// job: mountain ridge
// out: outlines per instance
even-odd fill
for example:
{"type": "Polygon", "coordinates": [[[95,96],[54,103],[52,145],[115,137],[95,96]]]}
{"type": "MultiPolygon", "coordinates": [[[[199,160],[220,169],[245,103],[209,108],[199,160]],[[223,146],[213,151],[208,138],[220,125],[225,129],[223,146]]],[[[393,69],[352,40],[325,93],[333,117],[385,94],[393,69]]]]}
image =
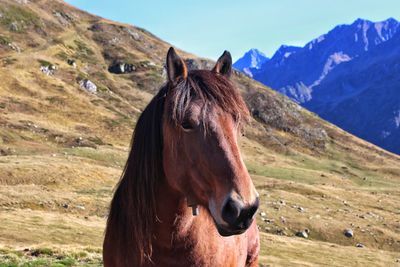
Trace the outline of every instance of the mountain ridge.
{"type": "MultiPolygon", "coordinates": [[[[381,72],[364,74],[364,84],[358,82],[358,88],[352,88],[353,96],[357,97],[356,90],[360,91],[372,83],[375,76],[380,75],[381,84],[385,84],[385,74],[388,81],[388,87],[392,86],[389,82],[391,76],[396,75],[395,65],[396,61],[390,59],[386,54],[391,54],[390,50],[376,49],[390,41],[400,43],[397,37],[399,33],[399,22],[393,18],[382,21],[374,22],[364,19],[357,19],[353,23],[338,25],[328,32],[310,41],[302,48],[294,47],[292,52],[285,57],[281,56],[279,60],[274,60],[275,55],[283,54],[285,46],[281,47],[270,60],[258,69],[250,69],[253,78],[271,87],[307,108],[346,130],[395,153],[400,153],[400,144],[395,140],[400,137],[400,132],[392,128],[389,132],[386,128],[376,129],[356,125],[373,125],[366,114],[352,120],[347,115],[350,109],[349,105],[343,105],[337,110],[333,109],[332,103],[344,100],[343,88],[339,90],[341,84],[350,84],[349,80],[356,79],[357,73],[362,73],[361,69],[366,69],[366,65],[375,64],[386,65],[379,55],[374,52],[379,50],[392,65],[385,68],[381,68],[381,72]],[[342,65],[348,66],[349,75],[343,75],[342,65]],[[331,98],[329,107],[323,107],[324,99],[331,98]],[[372,130],[376,135],[363,134],[372,130]],[[357,58],[368,58],[368,62],[360,60],[357,58]],[[389,133],[393,137],[387,138],[382,138],[389,133]],[[391,67],[393,72],[389,72],[391,67]],[[344,106],[348,108],[344,111],[344,106]],[[393,140],[392,144],[388,140],[393,140]]],[[[383,113],[375,116],[376,120],[393,120],[393,114],[400,108],[392,104],[392,110],[387,110],[383,113]]],[[[389,98],[398,98],[398,93],[393,91],[385,102],[390,102],[389,98]]],[[[390,49],[394,50],[396,46],[392,45],[390,49]]],[[[384,111],[378,107],[373,109],[384,111]]],[[[362,110],[362,105],[356,105],[362,110]]],[[[394,52],[392,57],[396,57],[394,52]]],[[[347,93],[347,97],[352,95],[347,93]]],[[[385,88],[379,85],[381,89],[385,88]]]]}
{"type": "Polygon", "coordinates": [[[258,50],[258,49],[253,48],[248,51],[240,58],[233,64],[233,67],[245,73],[251,77],[253,75],[252,74],[249,69],[259,69],[265,62],[269,60],[269,58],[265,56],[266,55],[258,50]]]}

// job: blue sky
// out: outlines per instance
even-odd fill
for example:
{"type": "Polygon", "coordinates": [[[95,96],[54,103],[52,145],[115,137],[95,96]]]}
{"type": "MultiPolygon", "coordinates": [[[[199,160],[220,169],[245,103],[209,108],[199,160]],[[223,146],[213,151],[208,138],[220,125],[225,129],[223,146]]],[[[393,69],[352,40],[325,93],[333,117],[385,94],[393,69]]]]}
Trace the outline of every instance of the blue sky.
{"type": "Polygon", "coordinates": [[[177,47],[200,56],[216,59],[225,49],[230,51],[235,61],[251,48],[258,48],[270,57],[281,44],[302,46],[312,39],[328,31],[338,24],[349,24],[357,18],[363,18],[375,21],[379,21],[391,17],[400,20],[400,0],[271,0],[206,0],[196,1],[172,0],[168,1],[146,0],[139,1],[135,0],[65,0],[70,4],[100,16],[117,21],[131,24],[144,28],[177,47]]]}

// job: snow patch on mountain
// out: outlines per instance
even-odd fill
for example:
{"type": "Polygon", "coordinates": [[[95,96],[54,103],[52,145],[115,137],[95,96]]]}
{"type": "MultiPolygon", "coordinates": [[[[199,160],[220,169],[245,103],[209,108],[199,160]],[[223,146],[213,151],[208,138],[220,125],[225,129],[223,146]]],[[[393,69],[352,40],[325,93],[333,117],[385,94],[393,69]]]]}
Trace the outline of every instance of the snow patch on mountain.
{"type": "Polygon", "coordinates": [[[396,129],[400,128],[400,110],[396,111],[398,112],[395,112],[394,122],[395,124],[396,129]]]}
{"type": "Polygon", "coordinates": [[[269,60],[269,58],[263,53],[257,49],[253,48],[244,54],[244,56],[237,60],[233,65],[235,68],[245,73],[249,76],[252,77],[252,69],[259,69],[265,62],[269,60]]]}

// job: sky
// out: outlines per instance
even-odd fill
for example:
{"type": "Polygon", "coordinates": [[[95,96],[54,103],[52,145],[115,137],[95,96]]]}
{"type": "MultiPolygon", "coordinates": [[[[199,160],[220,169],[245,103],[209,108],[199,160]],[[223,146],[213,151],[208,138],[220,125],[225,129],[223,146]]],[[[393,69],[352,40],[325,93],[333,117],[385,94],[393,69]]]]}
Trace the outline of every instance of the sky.
{"type": "Polygon", "coordinates": [[[256,48],[271,57],[281,44],[303,46],[311,40],[327,32],[339,24],[349,24],[358,18],[380,21],[391,17],[400,20],[400,0],[246,0],[200,0],[196,1],[182,0],[84,0],[65,0],[70,4],[94,14],[116,21],[135,25],[146,29],[176,47],[199,56],[215,59],[219,57],[225,49],[230,51],[235,61],[251,48],[256,48]]]}

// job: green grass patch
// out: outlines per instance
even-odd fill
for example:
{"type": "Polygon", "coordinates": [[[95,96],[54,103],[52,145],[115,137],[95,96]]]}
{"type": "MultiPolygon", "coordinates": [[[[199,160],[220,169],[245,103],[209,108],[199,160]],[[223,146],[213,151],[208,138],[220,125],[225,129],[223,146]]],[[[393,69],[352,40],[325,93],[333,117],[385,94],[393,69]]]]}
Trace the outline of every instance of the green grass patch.
{"type": "Polygon", "coordinates": [[[121,166],[125,163],[126,159],[126,155],[125,155],[121,153],[116,153],[112,151],[108,151],[98,150],[90,148],[84,147],[77,147],[73,148],[68,148],[63,151],[66,152],[70,155],[89,159],[97,161],[103,165],[111,166],[115,166],[116,163],[120,166],[121,166]]]}
{"type": "Polygon", "coordinates": [[[10,38],[6,36],[0,35],[0,45],[8,45],[12,42],[11,38],[10,38]]]}
{"type": "Polygon", "coordinates": [[[274,178],[279,179],[305,183],[310,184],[314,184],[320,181],[318,175],[314,171],[305,169],[291,168],[288,167],[262,166],[252,162],[246,162],[246,165],[250,174],[274,178]]]}
{"type": "Polygon", "coordinates": [[[86,79],[89,79],[89,75],[88,74],[83,72],[79,72],[77,78],[78,81],[86,79]]]}
{"type": "Polygon", "coordinates": [[[61,267],[84,266],[103,266],[101,254],[101,251],[83,251],[63,252],[46,248],[36,248],[38,249],[20,251],[4,249],[0,249],[0,267],[61,267]],[[46,253],[37,254],[38,251],[46,253]]]}
{"type": "Polygon", "coordinates": [[[25,32],[28,27],[32,26],[35,28],[42,28],[43,24],[39,16],[26,7],[22,7],[15,5],[2,5],[0,8],[0,13],[2,13],[2,17],[0,19],[0,24],[1,24],[9,28],[14,24],[16,27],[13,28],[13,31],[18,32],[25,32]]]}
{"type": "Polygon", "coordinates": [[[44,60],[40,59],[37,61],[41,64],[40,65],[45,67],[49,67],[53,65],[51,62],[44,60]]]}
{"type": "Polygon", "coordinates": [[[3,66],[5,67],[13,65],[18,61],[16,58],[8,57],[7,58],[3,58],[2,61],[3,66]]]}
{"type": "Polygon", "coordinates": [[[84,41],[78,40],[74,40],[74,43],[76,47],[76,52],[74,57],[82,61],[86,61],[90,63],[96,63],[96,58],[93,56],[95,55],[94,51],[83,42],[84,41]]]}
{"type": "Polygon", "coordinates": [[[55,55],[56,57],[64,61],[67,61],[69,57],[67,53],[63,51],[61,51],[55,55]]]}

